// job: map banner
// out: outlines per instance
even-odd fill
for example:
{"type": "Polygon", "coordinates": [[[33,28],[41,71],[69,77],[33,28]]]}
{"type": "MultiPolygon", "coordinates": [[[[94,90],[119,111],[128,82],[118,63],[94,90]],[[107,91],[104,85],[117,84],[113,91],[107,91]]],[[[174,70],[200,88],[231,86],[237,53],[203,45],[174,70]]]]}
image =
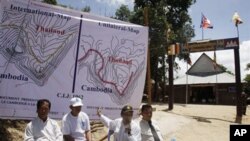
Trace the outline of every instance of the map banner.
{"type": "Polygon", "coordinates": [[[148,40],[148,28],[141,26],[123,22],[112,19],[74,11],[33,1],[4,0],[0,0],[0,17],[1,21],[0,26],[0,117],[7,117],[28,119],[36,116],[36,100],[44,98],[48,99],[52,102],[52,106],[50,115],[54,118],[60,118],[66,113],[70,111],[69,106],[69,100],[73,97],[80,97],[84,102],[83,110],[93,119],[97,119],[96,112],[97,108],[103,109],[103,113],[108,115],[112,118],[120,117],[120,108],[127,104],[132,105],[135,109],[139,108],[143,92],[145,80],[148,40]]]}

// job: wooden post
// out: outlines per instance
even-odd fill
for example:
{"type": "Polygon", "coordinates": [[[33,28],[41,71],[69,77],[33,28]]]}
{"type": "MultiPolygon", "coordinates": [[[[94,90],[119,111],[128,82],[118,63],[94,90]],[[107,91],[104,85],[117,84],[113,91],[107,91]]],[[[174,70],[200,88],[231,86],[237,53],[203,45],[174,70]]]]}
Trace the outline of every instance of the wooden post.
{"type": "Polygon", "coordinates": [[[174,93],[173,88],[174,90],[173,83],[173,56],[175,53],[175,49],[174,51],[175,47],[175,44],[173,44],[168,47],[170,50],[169,54],[168,52],[168,56],[169,72],[169,105],[168,109],[171,110],[173,109],[174,97],[174,93]]]}
{"type": "MultiPolygon", "coordinates": [[[[148,42],[148,46],[147,57],[147,84],[148,100],[148,104],[152,105],[150,104],[152,104],[151,87],[151,72],[150,67],[151,69],[150,64],[150,52],[149,45],[150,47],[150,42],[148,42]]],[[[149,24],[148,19],[148,7],[144,7],[144,20],[145,26],[148,26],[149,25],[148,22],[149,24]]]]}
{"type": "MultiPolygon", "coordinates": [[[[241,123],[242,117],[242,110],[243,108],[241,95],[242,91],[241,80],[240,63],[240,59],[239,52],[240,45],[239,47],[234,49],[235,65],[235,70],[236,86],[236,100],[237,98],[236,105],[236,121],[234,122],[241,123]]],[[[239,38],[238,40],[238,44],[240,44],[239,42],[239,38]]]]}
{"type": "Polygon", "coordinates": [[[169,71],[169,108],[167,109],[172,110],[173,108],[174,99],[173,84],[173,56],[172,54],[168,54],[169,71]]]}
{"type": "Polygon", "coordinates": [[[235,71],[236,87],[236,100],[237,98],[236,107],[236,118],[235,122],[237,123],[241,123],[242,119],[242,115],[243,105],[241,95],[242,91],[241,80],[240,63],[240,58],[239,51],[240,47],[239,34],[239,29],[237,24],[236,29],[237,29],[238,43],[238,48],[235,48],[234,50],[235,66],[235,71]]]}

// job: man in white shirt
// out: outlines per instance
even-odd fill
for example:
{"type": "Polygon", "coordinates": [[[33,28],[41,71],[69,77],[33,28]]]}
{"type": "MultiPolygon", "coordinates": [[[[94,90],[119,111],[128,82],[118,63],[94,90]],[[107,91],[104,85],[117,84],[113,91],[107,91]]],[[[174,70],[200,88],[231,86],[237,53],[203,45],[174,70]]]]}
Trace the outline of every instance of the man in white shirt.
{"type": "Polygon", "coordinates": [[[63,116],[62,121],[62,129],[63,137],[65,141],[91,141],[91,136],[90,123],[89,118],[87,114],[81,111],[83,104],[81,99],[77,97],[75,97],[70,100],[70,106],[71,112],[70,112],[63,116]]]}
{"type": "Polygon", "coordinates": [[[113,133],[114,139],[114,141],[141,141],[141,134],[139,125],[134,121],[132,120],[133,114],[133,109],[131,106],[127,105],[123,107],[121,111],[121,117],[123,118],[117,118],[119,119],[112,120],[105,116],[101,114],[100,110],[97,111],[98,116],[100,117],[102,122],[109,128],[108,141],[110,137],[113,133]]]}
{"type": "Polygon", "coordinates": [[[141,111],[142,118],[139,122],[140,127],[141,129],[141,133],[142,141],[163,141],[163,138],[161,134],[160,129],[156,121],[152,120],[152,113],[153,109],[151,105],[147,104],[146,104],[142,106],[141,111]]]}
{"type": "Polygon", "coordinates": [[[24,137],[24,141],[63,141],[63,137],[60,128],[55,120],[50,119],[48,116],[49,110],[50,112],[51,105],[50,101],[46,99],[42,99],[37,101],[37,111],[38,117],[34,118],[31,122],[27,124],[25,131],[24,137]]]}

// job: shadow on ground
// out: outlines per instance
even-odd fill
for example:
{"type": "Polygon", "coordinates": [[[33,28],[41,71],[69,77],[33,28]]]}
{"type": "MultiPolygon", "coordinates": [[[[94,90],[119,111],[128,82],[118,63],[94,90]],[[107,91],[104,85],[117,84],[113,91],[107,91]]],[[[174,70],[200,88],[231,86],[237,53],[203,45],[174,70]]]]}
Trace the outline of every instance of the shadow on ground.
{"type": "Polygon", "coordinates": [[[218,118],[210,117],[195,116],[193,115],[187,115],[176,113],[175,113],[171,110],[165,109],[167,110],[162,110],[162,111],[177,115],[187,117],[192,118],[200,122],[202,122],[211,123],[212,121],[210,120],[215,120],[227,122],[231,123],[235,123],[235,121],[227,120],[218,118]]]}

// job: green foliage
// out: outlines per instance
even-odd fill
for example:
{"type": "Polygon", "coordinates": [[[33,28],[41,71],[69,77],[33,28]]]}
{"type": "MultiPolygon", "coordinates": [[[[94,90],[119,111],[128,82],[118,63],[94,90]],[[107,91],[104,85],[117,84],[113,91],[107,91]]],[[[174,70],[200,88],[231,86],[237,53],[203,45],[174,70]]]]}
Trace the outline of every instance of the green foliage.
{"type": "Polygon", "coordinates": [[[250,83],[250,74],[247,74],[245,78],[243,79],[248,83],[250,83]]]}
{"type": "MultiPolygon", "coordinates": [[[[243,88],[243,91],[250,96],[250,74],[247,74],[245,78],[244,79],[246,83],[243,88]]],[[[246,70],[250,70],[250,63],[248,63],[246,67],[246,70]]]]}
{"type": "Polygon", "coordinates": [[[90,6],[86,6],[80,10],[83,12],[90,12],[91,10],[90,6]]]}
{"type": "Polygon", "coordinates": [[[229,69],[228,71],[228,67],[227,69],[223,64],[218,64],[220,68],[221,66],[222,70],[229,74],[234,75],[229,69]]]}
{"type": "Polygon", "coordinates": [[[248,63],[246,67],[246,70],[250,70],[250,63],[248,63]]]}
{"type": "MultiPolygon", "coordinates": [[[[243,91],[247,94],[248,94],[249,97],[250,95],[250,83],[249,82],[245,84],[244,83],[243,91]]],[[[249,77],[250,77],[250,76],[249,75],[249,77]]]]}
{"type": "Polygon", "coordinates": [[[55,0],[43,0],[43,2],[48,4],[57,5],[57,1],[55,0]]]}
{"type": "MultiPolygon", "coordinates": [[[[151,75],[154,79],[155,75],[160,75],[161,77],[165,77],[166,70],[163,66],[160,71],[157,67],[159,61],[163,62],[163,60],[158,58],[161,56],[166,63],[166,58],[163,56],[166,54],[167,46],[173,43],[179,42],[180,43],[185,43],[191,40],[192,37],[194,37],[194,29],[192,25],[192,21],[188,13],[188,9],[192,4],[196,2],[195,0],[141,0],[135,0],[134,12],[132,16],[130,22],[138,24],[145,25],[144,20],[144,8],[147,7],[148,9],[148,19],[150,45],[149,49],[150,49],[151,72],[153,73],[151,75]]],[[[187,60],[189,58],[189,54],[181,54],[177,57],[187,60]]],[[[178,69],[178,64],[176,64],[174,69],[178,69]]]]}
{"type": "Polygon", "coordinates": [[[64,7],[62,8],[67,8],[67,5],[60,4],[56,4],[59,6],[64,7]]]}
{"type": "Polygon", "coordinates": [[[129,6],[125,5],[122,4],[119,9],[117,9],[115,13],[115,17],[113,18],[124,21],[129,21],[129,20],[131,16],[131,12],[128,7],[129,6]]]}

